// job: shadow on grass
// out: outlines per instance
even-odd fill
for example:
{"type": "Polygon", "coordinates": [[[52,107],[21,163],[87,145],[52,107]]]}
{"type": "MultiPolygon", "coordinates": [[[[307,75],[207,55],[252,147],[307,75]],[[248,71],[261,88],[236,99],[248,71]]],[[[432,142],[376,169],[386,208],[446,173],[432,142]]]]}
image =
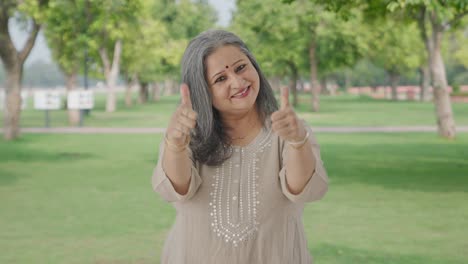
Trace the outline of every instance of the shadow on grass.
{"type": "Polygon", "coordinates": [[[385,188],[420,191],[437,192],[468,192],[468,148],[468,144],[427,144],[403,142],[405,143],[381,144],[328,144],[322,149],[323,159],[329,175],[334,184],[340,184],[361,183],[381,186],[385,188]]]}
{"type": "Polygon", "coordinates": [[[438,264],[442,263],[447,264],[462,264],[462,262],[458,261],[443,259],[435,259],[429,256],[396,254],[376,251],[359,250],[347,247],[329,244],[321,244],[314,248],[311,253],[314,257],[315,262],[320,263],[338,263],[349,264],[360,263],[398,264],[402,263],[407,264],[419,264],[423,263],[428,264],[438,264]]]}
{"type": "Polygon", "coordinates": [[[13,184],[15,181],[24,176],[16,174],[12,163],[18,162],[20,166],[27,166],[28,163],[37,162],[44,162],[48,163],[61,162],[75,162],[81,160],[93,158],[97,156],[89,153],[67,151],[59,152],[48,152],[27,147],[18,142],[12,142],[4,143],[0,142],[0,186],[4,185],[13,184]]]}
{"type": "MultiPolygon", "coordinates": [[[[15,162],[20,162],[24,163],[33,162],[43,162],[72,161],[95,158],[96,156],[95,154],[86,152],[78,152],[71,150],[64,149],[63,151],[57,152],[46,151],[28,146],[35,141],[30,137],[22,137],[16,140],[8,142],[6,141],[0,141],[0,164],[4,163],[15,162]]],[[[44,135],[36,135],[35,137],[36,141],[44,135]]]]}
{"type": "Polygon", "coordinates": [[[6,185],[13,184],[17,179],[22,177],[17,174],[11,171],[0,168],[0,186],[4,186],[6,185]]]}

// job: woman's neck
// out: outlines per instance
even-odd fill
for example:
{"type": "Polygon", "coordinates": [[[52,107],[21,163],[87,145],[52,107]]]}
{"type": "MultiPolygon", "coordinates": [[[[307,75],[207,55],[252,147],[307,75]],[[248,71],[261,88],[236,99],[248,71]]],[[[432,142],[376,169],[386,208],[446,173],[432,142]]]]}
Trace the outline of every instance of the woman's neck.
{"type": "Polygon", "coordinates": [[[224,126],[227,128],[226,132],[231,141],[235,145],[246,145],[251,142],[262,128],[262,123],[260,119],[256,108],[254,107],[252,110],[242,115],[230,116],[222,116],[224,126]]]}

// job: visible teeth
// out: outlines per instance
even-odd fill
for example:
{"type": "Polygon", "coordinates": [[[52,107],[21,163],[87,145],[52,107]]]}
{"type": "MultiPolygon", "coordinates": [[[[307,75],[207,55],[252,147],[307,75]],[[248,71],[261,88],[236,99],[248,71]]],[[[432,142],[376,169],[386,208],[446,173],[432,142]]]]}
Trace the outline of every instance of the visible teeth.
{"type": "Polygon", "coordinates": [[[247,92],[248,88],[245,88],[244,90],[239,93],[233,96],[237,96],[245,94],[247,92]]]}

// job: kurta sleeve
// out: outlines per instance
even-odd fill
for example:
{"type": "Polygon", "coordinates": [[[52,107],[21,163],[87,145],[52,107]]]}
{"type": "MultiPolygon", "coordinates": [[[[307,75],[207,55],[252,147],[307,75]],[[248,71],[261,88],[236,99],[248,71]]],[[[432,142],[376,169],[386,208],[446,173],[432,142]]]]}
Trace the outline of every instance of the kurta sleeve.
{"type": "Polygon", "coordinates": [[[159,193],[163,199],[169,202],[182,202],[190,199],[197,191],[202,181],[199,175],[198,170],[192,162],[191,172],[191,176],[190,183],[188,191],[185,195],[181,195],[176,192],[171,182],[166,173],[162,167],[162,159],[164,152],[164,140],[160,146],[159,154],[159,158],[156,166],[153,172],[152,179],[152,186],[155,192],[159,193]]]}
{"type": "Polygon", "coordinates": [[[288,148],[286,146],[287,143],[283,141],[281,145],[282,145],[282,154],[281,161],[282,165],[281,169],[279,173],[280,181],[283,194],[291,201],[297,203],[303,203],[310,202],[321,199],[324,196],[328,189],[328,177],[321,158],[320,152],[320,148],[315,137],[312,132],[311,128],[306,124],[304,125],[309,133],[309,138],[306,144],[310,144],[312,146],[313,152],[316,162],[316,166],[311,178],[309,180],[304,188],[301,193],[297,194],[292,194],[288,189],[286,180],[287,168],[285,162],[288,148]]]}

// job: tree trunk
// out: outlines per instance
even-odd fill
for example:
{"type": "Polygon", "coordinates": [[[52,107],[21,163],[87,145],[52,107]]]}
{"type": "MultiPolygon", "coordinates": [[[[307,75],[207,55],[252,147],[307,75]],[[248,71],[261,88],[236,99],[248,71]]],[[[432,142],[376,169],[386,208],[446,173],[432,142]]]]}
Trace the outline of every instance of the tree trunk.
{"type": "Polygon", "coordinates": [[[143,82],[140,84],[139,95],[139,102],[140,104],[144,104],[148,102],[149,96],[149,83],[147,82],[143,82]]]}
{"type": "Polygon", "coordinates": [[[138,79],[137,74],[132,75],[132,77],[128,77],[127,79],[127,83],[125,95],[125,103],[126,107],[132,107],[133,105],[133,90],[137,77],[138,79]]]}
{"type": "Polygon", "coordinates": [[[116,109],[116,95],[115,88],[119,72],[120,63],[120,59],[122,48],[121,40],[117,40],[114,46],[114,54],[112,64],[111,64],[109,59],[105,48],[100,48],[99,51],[101,58],[103,62],[105,75],[106,79],[107,89],[106,112],[114,112],[116,109]]]}
{"type": "Polygon", "coordinates": [[[6,69],[7,76],[6,77],[6,98],[4,112],[4,138],[7,140],[11,140],[15,139],[19,136],[20,132],[19,121],[20,123],[21,105],[22,101],[21,96],[22,66],[17,65],[10,69],[6,69]]]}
{"type": "Polygon", "coordinates": [[[420,76],[420,100],[423,101],[428,101],[429,99],[430,79],[430,69],[428,65],[426,64],[424,65],[423,65],[419,68],[420,76]]]}
{"type": "Polygon", "coordinates": [[[10,13],[5,6],[2,6],[6,9],[0,11],[0,57],[6,73],[5,105],[3,114],[4,116],[3,122],[4,138],[7,140],[12,140],[18,138],[20,134],[20,126],[19,128],[21,109],[21,88],[23,65],[30,52],[33,47],[39,31],[40,25],[33,20],[33,27],[22,49],[19,52],[15,47],[10,36],[8,25],[9,17],[10,13]]]}
{"type": "Polygon", "coordinates": [[[330,97],[331,96],[336,96],[338,92],[339,87],[337,82],[335,78],[334,78],[329,81],[328,89],[330,97]]]}
{"type": "MultiPolygon", "coordinates": [[[[69,109],[67,110],[68,114],[68,120],[69,126],[79,126],[80,122],[80,110],[78,109],[69,109]]],[[[66,84],[67,94],[72,91],[76,89],[77,77],[77,73],[76,71],[74,72],[65,74],[66,80],[66,84]]]]}
{"type": "Polygon", "coordinates": [[[152,99],[154,102],[158,102],[160,99],[160,87],[158,82],[154,82],[152,85],[152,99]]]}
{"type": "Polygon", "coordinates": [[[127,81],[126,85],[125,94],[125,106],[129,108],[130,106],[131,108],[133,104],[132,95],[132,88],[133,84],[132,81],[127,81]]]}
{"type": "Polygon", "coordinates": [[[344,74],[345,74],[345,91],[347,92],[348,90],[351,86],[351,71],[347,69],[344,74]]]}
{"type": "Polygon", "coordinates": [[[392,97],[391,95],[393,101],[397,101],[398,99],[398,86],[400,78],[400,75],[397,73],[393,71],[388,71],[390,83],[392,93],[392,97]]]}
{"type": "Polygon", "coordinates": [[[317,74],[317,65],[318,63],[316,57],[316,44],[314,39],[310,42],[309,48],[309,52],[310,70],[312,101],[312,109],[315,113],[319,111],[319,101],[320,87],[317,74]]]}
{"type": "Polygon", "coordinates": [[[426,47],[432,81],[433,93],[438,130],[440,136],[451,139],[455,138],[456,134],[456,128],[453,116],[451,103],[448,91],[447,90],[447,84],[445,68],[441,52],[441,44],[444,30],[445,30],[441,23],[440,18],[435,15],[435,13],[429,13],[424,6],[420,12],[418,23],[422,39],[426,47]],[[432,27],[429,31],[426,24],[428,18],[432,27]]]}
{"type": "Polygon", "coordinates": [[[293,96],[293,103],[292,103],[294,107],[297,107],[298,102],[297,93],[297,84],[298,74],[298,70],[294,62],[289,61],[291,62],[288,62],[289,65],[291,70],[291,75],[289,85],[290,88],[289,88],[293,96]]]}
{"type": "Polygon", "coordinates": [[[441,52],[441,45],[443,34],[442,30],[433,20],[432,38],[433,44],[433,52],[431,55],[431,65],[430,65],[433,83],[433,88],[435,108],[439,135],[446,138],[451,139],[455,138],[456,134],[455,128],[456,129],[452,111],[452,107],[448,90],[447,89],[447,84],[445,68],[441,52]]]}
{"type": "Polygon", "coordinates": [[[324,77],[320,79],[320,92],[324,94],[328,94],[329,90],[328,92],[327,85],[327,81],[326,77],[324,77]]]}

